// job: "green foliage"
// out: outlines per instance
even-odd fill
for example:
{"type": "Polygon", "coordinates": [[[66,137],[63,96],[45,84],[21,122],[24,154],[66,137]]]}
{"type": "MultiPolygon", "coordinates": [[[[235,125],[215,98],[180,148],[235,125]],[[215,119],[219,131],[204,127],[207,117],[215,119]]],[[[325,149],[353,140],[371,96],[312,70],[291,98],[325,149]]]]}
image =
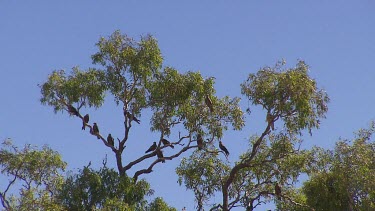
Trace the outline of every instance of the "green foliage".
{"type": "Polygon", "coordinates": [[[61,186],[63,182],[63,178],[60,173],[65,169],[66,163],[62,161],[61,156],[56,152],[46,146],[45,146],[40,150],[27,144],[23,149],[16,148],[10,140],[6,140],[2,145],[3,146],[0,151],[0,161],[1,173],[9,179],[5,189],[0,191],[0,197],[3,207],[7,209],[14,210],[61,210],[61,208],[55,201],[54,194],[61,186]],[[21,187],[19,188],[20,196],[12,195],[9,198],[7,195],[14,186],[21,187]]]}
{"type": "Polygon", "coordinates": [[[57,197],[62,205],[68,210],[128,210],[138,210],[145,206],[146,202],[144,197],[152,193],[147,182],[143,180],[134,183],[132,179],[126,176],[120,177],[117,172],[104,166],[97,171],[85,166],[79,173],[68,176],[62,188],[59,192],[57,197]]]}
{"type": "Polygon", "coordinates": [[[223,161],[217,157],[217,150],[211,153],[196,151],[190,156],[187,158],[183,158],[180,164],[176,169],[176,173],[178,174],[179,178],[179,184],[184,183],[187,189],[193,190],[195,195],[195,199],[198,205],[198,210],[201,210],[206,201],[211,197],[216,193],[214,192],[221,191],[222,185],[222,180],[226,173],[230,168],[227,163],[223,161]]]}
{"type": "Polygon", "coordinates": [[[92,58],[94,64],[100,64],[105,67],[105,79],[107,87],[113,95],[118,104],[121,100],[134,114],[139,114],[141,108],[146,106],[146,84],[151,81],[152,77],[158,73],[162,63],[163,59],[156,39],[149,35],[142,37],[140,41],[138,42],[127,36],[120,33],[120,31],[116,31],[107,39],[102,37],[97,44],[99,52],[93,55],[92,58]]]}
{"type": "MultiPolygon", "coordinates": [[[[270,134],[265,141],[261,143],[256,154],[247,167],[240,170],[236,176],[230,189],[229,199],[235,201],[237,197],[240,197],[240,203],[243,207],[247,207],[250,205],[254,208],[260,204],[269,202],[273,199],[278,201],[274,191],[276,182],[281,186],[283,198],[289,197],[293,197],[294,186],[298,181],[300,175],[311,161],[310,151],[306,150],[299,150],[298,147],[301,142],[298,138],[282,133],[277,134],[270,134]]],[[[251,155],[252,151],[250,150],[242,155],[241,155],[239,163],[243,162],[247,158],[251,155]]],[[[251,143],[254,143],[259,137],[251,137],[251,143]]]]}
{"type": "Polygon", "coordinates": [[[227,97],[220,99],[214,96],[215,92],[213,87],[214,83],[213,77],[205,80],[199,72],[189,72],[182,74],[172,68],[165,68],[164,72],[160,73],[154,82],[150,86],[150,104],[154,112],[152,119],[152,131],[162,131],[165,135],[169,135],[171,128],[181,122],[188,131],[197,132],[210,134],[214,137],[221,138],[224,130],[227,129],[227,123],[231,123],[234,129],[241,129],[244,123],[243,113],[239,107],[239,98],[231,99],[227,97]],[[206,96],[209,96],[215,106],[215,109],[212,113],[204,100],[206,96]]]}
{"type": "Polygon", "coordinates": [[[95,69],[90,69],[87,71],[81,71],[78,67],[74,67],[70,75],[66,75],[64,70],[55,71],[48,77],[48,81],[41,86],[42,99],[40,99],[42,104],[46,104],[53,107],[56,112],[64,109],[68,105],[75,103],[77,103],[80,108],[85,105],[97,107],[99,107],[103,104],[105,91],[104,76],[103,72],[95,69]]]}
{"type": "Polygon", "coordinates": [[[308,129],[310,133],[312,128],[319,128],[319,119],[324,117],[328,109],[327,104],[330,100],[324,91],[317,88],[315,80],[311,79],[308,75],[308,67],[303,61],[299,61],[295,68],[291,68],[284,71],[282,68],[285,63],[278,63],[274,68],[268,67],[262,68],[255,74],[249,74],[247,81],[241,84],[242,92],[245,96],[247,96],[254,105],[261,105],[265,109],[276,119],[281,118],[285,123],[286,129],[292,132],[298,132],[304,129],[308,129]]]}
{"type": "Polygon", "coordinates": [[[288,192],[289,199],[280,201],[277,201],[276,206],[278,211],[279,210],[298,211],[315,211],[310,207],[308,206],[306,200],[306,196],[303,194],[301,189],[299,187],[298,189],[292,188],[294,189],[289,189],[288,192]]]}
{"type": "Polygon", "coordinates": [[[312,175],[310,179],[304,183],[303,192],[306,196],[308,205],[318,210],[371,210],[375,209],[375,163],[374,159],[375,149],[375,143],[369,140],[375,130],[375,125],[373,121],[369,129],[362,129],[357,133],[353,142],[346,140],[338,141],[334,150],[317,150],[316,156],[317,164],[312,167],[312,175]]]}
{"type": "MultiPolygon", "coordinates": [[[[305,128],[311,133],[312,129],[318,128],[328,109],[329,98],[325,92],[317,87],[316,81],[308,76],[308,66],[301,60],[295,67],[287,69],[283,68],[284,63],[278,63],[274,68],[268,67],[262,68],[255,74],[250,74],[247,80],[241,84],[241,92],[255,105],[261,105],[267,112],[267,125],[261,135],[252,137],[248,149],[233,166],[218,159],[218,150],[214,148],[215,142],[223,137],[224,132],[231,126],[235,130],[240,130],[245,126],[244,114],[239,105],[240,99],[227,97],[219,98],[215,96],[214,78],[205,78],[198,72],[188,72],[182,73],[171,67],[162,68],[163,59],[156,39],[148,35],[142,36],[138,42],[116,30],[110,37],[100,39],[97,45],[99,51],[92,56],[92,62],[102,68],[83,71],[76,68],[68,75],[63,71],[55,71],[49,76],[48,81],[41,86],[42,97],[41,102],[53,107],[55,111],[66,110],[83,120],[80,109],[85,106],[99,108],[104,102],[104,94],[111,94],[116,104],[123,107],[124,133],[117,146],[113,146],[106,141],[101,134],[91,133],[97,138],[102,140],[105,146],[110,147],[116,158],[118,172],[125,181],[117,181],[118,184],[126,183],[125,190],[131,189],[126,172],[134,166],[148,159],[157,159],[147,168],[135,171],[133,178],[135,180],[142,174],[151,173],[154,165],[176,158],[190,149],[197,148],[197,137],[202,135],[204,147],[183,160],[176,171],[179,176],[179,182],[195,192],[199,210],[203,208],[203,204],[217,192],[223,192],[223,209],[227,210],[237,206],[242,206],[249,210],[261,203],[271,201],[274,195],[274,185],[277,181],[283,189],[282,199],[293,199],[289,197],[299,197],[293,186],[301,173],[313,168],[311,152],[299,150],[300,139],[298,137],[305,128]],[[140,123],[139,119],[147,108],[152,110],[151,131],[160,133],[160,138],[168,137],[172,145],[166,146],[161,144],[161,140],[157,143],[158,151],[169,146],[176,151],[172,154],[164,155],[163,159],[158,159],[156,151],[148,153],[124,165],[122,159],[133,121],[140,123]],[[274,132],[274,125],[279,119],[285,124],[279,133],[274,132]],[[178,138],[168,136],[175,136],[174,128],[179,133],[178,138]],[[70,106],[75,102],[75,108],[70,106]]],[[[70,177],[66,186],[75,191],[69,194],[80,193],[74,199],[63,203],[75,205],[74,209],[104,209],[108,205],[116,207],[112,209],[138,209],[148,186],[136,194],[138,198],[132,202],[130,195],[118,193],[119,187],[113,187],[112,192],[117,196],[103,201],[103,191],[109,185],[100,173],[86,167],[75,177],[70,177]],[[79,192],[79,185],[84,187],[83,191],[79,192]]],[[[91,129],[91,124],[83,124],[91,129]]],[[[69,195],[67,190],[65,196],[69,195]]]]}
{"type": "Polygon", "coordinates": [[[145,211],[176,211],[178,210],[174,208],[169,206],[168,205],[162,198],[158,197],[153,200],[146,209],[145,211]]]}
{"type": "MultiPolygon", "coordinates": [[[[220,99],[215,96],[214,78],[204,79],[200,72],[190,72],[182,73],[170,67],[162,68],[163,59],[157,41],[151,36],[142,36],[139,42],[117,31],[107,38],[101,38],[97,44],[98,52],[91,56],[94,64],[100,66],[100,69],[89,68],[86,72],[75,68],[70,74],[63,71],[54,71],[48,78],[47,82],[41,85],[41,102],[54,108],[55,111],[65,110],[83,120],[81,109],[85,106],[99,108],[104,102],[104,94],[111,94],[116,104],[121,105],[123,110],[120,115],[124,117],[124,132],[123,137],[119,137],[119,146],[113,146],[105,140],[106,135],[91,133],[96,138],[101,139],[106,147],[110,147],[116,157],[117,167],[120,175],[125,175],[127,170],[147,159],[152,159],[156,158],[156,153],[147,154],[126,164],[122,164],[122,156],[128,140],[133,120],[141,124],[139,120],[146,109],[152,109],[151,126],[150,131],[159,132],[161,138],[171,136],[173,128],[184,135],[177,137],[171,137],[173,146],[186,146],[182,148],[176,147],[174,153],[163,160],[170,160],[177,157],[188,150],[196,147],[194,138],[199,134],[212,141],[223,136],[223,132],[231,126],[237,130],[241,129],[244,125],[243,113],[239,106],[239,98],[224,97],[220,99]],[[211,102],[209,106],[207,98],[211,102]]],[[[149,168],[137,170],[132,178],[137,179],[140,174],[152,172],[153,166],[161,161],[160,159],[152,163],[149,168]]],[[[92,129],[91,122],[83,125],[92,129]]],[[[158,146],[162,148],[159,141],[158,146]]]]}
{"type": "MultiPolygon", "coordinates": [[[[325,117],[327,110],[328,97],[323,90],[318,89],[315,81],[308,76],[308,66],[302,61],[294,68],[282,70],[283,64],[279,63],[273,68],[264,67],[255,74],[250,74],[247,80],[241,84],[242,92],[254,105],[261,105],[267,112],[267,119],[268,124],[260,136],[252,136],[250,140],[249,149],[231,166],[217,158],[213,150],[207,150],[198,157],[194,156],[183,160],[177,170],[181,184],[183,180],[186,187],[193,190],[198,200],[198,209],[216,192],[223,192],[223,203],[214,205],[213,209],[221,208],[226,211],[241,205],[248,210],[252,210],[256,207],[273,199],[279,201],[275,195],[275,184],[278,183],[282,190],[281,199],[286,199],[292,204],[304,207],[294,187],[300,174],[307,171],[313,160],[312,152],[305,150],[300,150],[299,147],[302,141],[298,137],[303,129],[308,129],[311,134],[311,128],[319,128],[320,119],[325,117]],[[212,172],[206,173],[210,161],[206,159],[201,163],[200,158],[208,155],[213,157],[211,159],[218,169],[212,168],[212,172]],[[271,131],[275,130],[274,122],[281,120],[285,123],[282,131],[277,133],[271,131]]],[[[230,114],[235,122],[240,122],[238,129],[243,128],[243,122],[238,121],[238,112],[230,114]]],[[[210,122],[209,127],[214,126],[215,122],[210,122]]],[[[230,109],[223,111],[230,113],[230,109]]],[[[199,109],[199,105],[193,105],[199,109]]],[[[284,207],[290,205],[285,203],[284,207]]]]}
{"type": "Polygon", "coordinates": [[[312,177],[308,181],[304,183],[303,192],[307,197],[307,204],[308,204],[318,211],[329,210],[348,210],[349,206],[349,201],[345,190],[341,184],[338,184],[337,178],[331,173],[322,173],[312,177]]]}

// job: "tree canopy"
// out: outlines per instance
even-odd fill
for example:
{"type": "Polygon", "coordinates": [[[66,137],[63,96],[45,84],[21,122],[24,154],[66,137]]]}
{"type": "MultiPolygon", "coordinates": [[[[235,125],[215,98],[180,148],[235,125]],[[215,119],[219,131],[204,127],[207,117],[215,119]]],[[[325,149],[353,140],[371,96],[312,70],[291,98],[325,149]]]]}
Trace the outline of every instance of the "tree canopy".
{"type": "MultiPolygon", "coordinates": [[[[280,210],[338,210],[374,209],[372,161],[373,147],[368,141],[373,131],[373,127],[359,132],[352,146],[346,141],[338,141],[335,150],[326,150],[316,147],[312,149],[302,149],[303,135],[307,133],[312,134],[314,129],[318,129],[328,110],[329,97],[326,93],[309,74],[309,66],[303,61],[298,61],[294,67],[287,67],[284,60],[273,66],[266,66],[249,75],[240,85],[242,98],[248,101],[250,106],[244,112],[240,105],[241,98],[227,96],[217,97],[215,87],[215,77],[205,76],[198,71],[182,71],[163,64],[163,58],[156,39],[150,35],[142,36],[138,41],[116,30],[112,35],[106,38],[102,37],[96,45],[99,50],[91,56],[93,67],[82,69],[77,66],[70,71],[56,70],[52,72],[41,86],[41,103],[52,107],[55,112],[64,111],[82,122],[82,130],[88,129],[93,138],[101,141],[104,147],[110,148],[116,160],[117,172],[104,166],[99,171],[86,166],[76,174],[68,175],[62,184],[60,179],[57,195],[53,199],[61,209],[86,210],[90,209],[105,210],[173,210],[160,197],[149,203],[143,198],[152,193],[148,183],[139,176],[153,172],[154,165],[168,165],[169,160],[184,156],[176,170],[179,184],[194,192],[197,210],[202,210],[208,207],[212,210],[230,210],[236,207],[242,207],[250,211],[266,203],[275,202],[280,210]],[[235,160],[227,158],[231,155],[226,146],[232,143],[223,140],[226,130],[247,130],[246,119],[255,106],[260,107],[264,113],[265,127],[258,133],[249,135],[246,150],[235,160]],[[121,115],[123,119],[122,134],[104,134],[99,128],[106,128],[98,120],[94,120],[88,111],[92,108],[99,109],[112,100],[113,104],[121,108],[121,115]],[[145,127],[144,121],[150,121],[149,131],[159,134],[159,138],[153,141],[148,150],[138,148],[132,149],[127,148],[134,125],[145,127]],[[139,150],[143,155],[124,164],[125,150],[139,150]],[[295,187],[302,173],[310,177],[300,189],[295,187]],[[210,199],[220,194],[223,201],[210,204],[210,199]],[[149,161],[148,167],[141,167],[145,161],[149,161]],[[129,169],[134,170],[132,175],[128,176],[129,169]],[[359,174],[359,177],[349,176],[359,174]]],[[[7,190],[1,194],[3,206],[10,206],[5,197],[7,190]]],[[[31,181],[39,181],[31,174],[27,174],[31,181]]],[[[59,169],[65,168],[63,164],[55,163],[59,169]]],[[[7,168],[9,172],[19,171],[7,168]]],[[[52,173],[53,178],[61,178],[52,173]]],[[[53,164],[43,163],[49,167],[53,164]]]]}
{"type": "Polygon", "coordinates": [[[91,134],[101,140],[105,146],[111,148],[116,159],[118,171],[121,175],[125,175],[127,170],[148,159],[155,159],[148,168],[137,170],[133,176],[136,181],[141,174],[151,173],[154,166],[159,163],[174,159],[190,149],[197,148],[196,137],[200,134],[211,143],[215,140],[222,137],[223,131],[227,130],[229,125],[238,130],[242,128],[244,124],[243,113],[239,106],[239,99],[226,96],[222,98],[215,97],[214,82],[213,78],[205,78],[198,72],[190,72],[182,73],[171,67],[162,67],[162,57],[156,39],[149,35],[141,37],[139,42],[117,31],[108,38],[101,38],[97,44],[98,50],[92,57],[93,63],[99,67],[82,70],[76,67],[68,74],[63,70],[52,71],[46,82],[40,85],[42,95],[41,102],[52,107],[55,112],[64,110],[80,119],[90,130],[91,134]],[[83,110],[91,107],[100,108],[103,104],[107,94],[113,96],[115,105],[122,106],[124,122],[124,131],[116,146],[105,139],[106,135],[98,131],[101,125],[96,121],[96,126],[84,121],[83,110]],[[123,153],[129,140],[129,135],[134,122],[140,124],[142,112],[147,109],[152,111],[152,116],[150,120],[151,126],[149,130],[160,133],[160,140],[156,140],[158,148],[126,164],[123,163],[123,153]],[[162,148],[173,147],[173,154],[160,156],[162,148]],[[174,140],[168,145],[162,145],[161,140],[168,138],[174,140]]]}
{"type": "Polygon", "coordinates": [[[320,124],[320,119],[324,118],[328,109],[327,104],[330,100],[324,90],[318,88],[316,82],[308,74],[308,66],[302,60],[293,68],[284,68],[284,62],[277,63],[274,67],[263,67],[255,74],[250,74],[245,82],[241,84],[242,94],[254,105],[260,105],[265,111],[266,126],[260,135],[254,135],[250,137],[248,151],[241,155],[235,163],[231,165],[219,159],[215,160],[216,167],[223,166],[216,169],[215,174],[203,174],[213,160],[205,158],[205,154],[197,158],[195,154],[188,159],[184,159],[177,171],[181,180],[185,181],[186,188],[194,190],[198,204],[198,210],[203,210],[199,203],[207,199],[216,191],[222,193],[223,202],[213,206],[213,209],[219,209],[228,210],[240,206],[250,210],[262,204],[270,201],[273,196],[276,200],[285,200],[304,207],[293,198],[293,186],[297,181],[299,175],[310,162],[311,155],[309,151],[300,149],[301,138],[299,138],[303,130],[307,129],[311,135],[313,128],[318,128],[320,124]],[[275,191],[281,187],[281,195],[275,191]],[[215,185],[210,185],[213,180],[215,185]]]}
{"type": "Polygon", "coordinates": [[[7,178],[7,182],[3,181],[5,186],[5,190],[0,190],[0,197],[2,205],[6,210],[60,210],[61,208],[54,200],[54,195],[61,187],[64,181],[62,174],[66,166],[66,164],[57,152],[46,146],[41,149],[28,145],[20,149],[14,145],[9,138],[2,143],[2,147],[0,150],[0,165],[1,173],[7,178]],[[17,197],[17,194],[14,194],[16,189],[19,189],[19,193],[21,197],[17,197]]]}
{"type": "Polygon", "coordinates": [[[156,39],[149,35],[143,36],[137,41],[117,31],[107,38],[101,38],[97,44],[98,52],[91,57],[95,67],[83,71],[76,67],[69,74],[62,70],[54,71],[41,86],[41,102],[52,107],[56,111],[66,111],[83,122],[83,130],[87,125],[91,134],[112,150],[116,159],[118,173],[125,178],[128,170],[149,159],[153,160],[149,167],[136,170],[132,178],[137,182],[139,175],[151,173],[154,166],[175,158],[191,150],[196,149],[189,157],[184,158],[176,171],[179,176],[179,182],[195,192],[198,210],[203,210],[203,204],[218,191],[222,193],[223,202],[213,206],[227,211],[236,206],[242,206],[249,210],[275,197],[279,200],[286,199],[293,203],[299,204],[288,194],[293,192],[293,185],[304,168],[309,162],[310,152],[299,148],[302,133],[305,129],[311,134],[313,128],[319,128],[320,120],[325,117],[329,100],[327,95],[308,74],[309,68],[305,62],[299,61],[295,67],[286,68],[284,62],[279,62],[273,67],[265,67],[254,73],[249,74],[248,78],[240,85],[243,96],[255,106],[261,106],[265,112],[266,126],[260,135],[250,135],[248,150],[234,163],[223,161],[219,158],[221,152],[227,157],[230,153],[221,141],[224,133],[230,126],[235,130],[245,129],[245,114],[239,106],[240,98],[225,96],[221,98],[215,96],[214,77],[204,77],[198,72],[190,71],[183,73],[172,67],[164,67],[161,53],[156,39]],[[95,121],[92,125],[89,121],[89,114],[83,115],[86,108],[94,107],[99,109],[105,102],[105,95],[111,95],[115,105],[122,107],[122,115],[124,119],[123,132],[116,145],[111,134],[101,134],[99,129],[102,125],[95,121]],[[123,158],[133,123],[141,124],[146,119],[141,115],[146,111],[151,111],[150,131],[160,133],[160,139],[155,141],[143,156],[124,164],[123,158]],[[167,146],[173,150],[172,154],[162,153],[167,146]],[[219,150],[214,146],[219,142],[219,150]]]}
{"type": "Polygon", "coordinates": [[[373,121],[369,128],[362,129],[357,132],[353,140],[339,140],[336,144],[335,150],[325,150],[321,148],[316,148],[315,165],[312,166],[311,175],[309,179],[304,184],[302,188],[302,194],[304,194],[306,199],[306,203],[317,211],[322,210],[371,210],[375,209],[375,163],[374,159],[375,149],[375,144],[371,139],[375,129],[375,124],[373,121]]]}

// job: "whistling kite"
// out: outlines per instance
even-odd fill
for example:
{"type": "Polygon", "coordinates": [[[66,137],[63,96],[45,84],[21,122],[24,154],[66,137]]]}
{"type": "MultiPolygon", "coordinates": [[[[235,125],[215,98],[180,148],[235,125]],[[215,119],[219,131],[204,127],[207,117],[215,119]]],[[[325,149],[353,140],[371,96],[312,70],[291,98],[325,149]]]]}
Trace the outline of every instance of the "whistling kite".
{"type": "Polygon", "coordinates": [[[153,151],[157,148],[157,146],[156,142],[153,142],[153,145],[149,147],[150,148],[146,151],[144,152],[147,153],[153,151]]]}

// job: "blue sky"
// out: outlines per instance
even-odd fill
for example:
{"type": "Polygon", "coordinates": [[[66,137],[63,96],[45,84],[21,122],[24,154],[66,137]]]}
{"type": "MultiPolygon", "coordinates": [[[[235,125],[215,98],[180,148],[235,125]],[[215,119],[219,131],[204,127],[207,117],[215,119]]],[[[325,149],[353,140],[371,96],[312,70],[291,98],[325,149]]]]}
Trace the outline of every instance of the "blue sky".
{"type": "MultiPolygon", "coordinates": [[[[205,77],[216,76],[217,96],[240,96],[240,83],[244,81],[248,74],[256,72],[260,67],[274,64],[283,57],[289,66],[294,66],[298,59],[305,60],[311,67],[310,75],[317,80],[319,86],[327,91],[331,99],[326,120],[322,121],[321,129],[315,131],[312,137],[306,136],[306,147],[313,145],[332,147],[339,137],[350,138],[356,129],[367,126],[375,116],[373,111],[375,82],[374,60],[375,56],[375,2],[370,0],[352,1],[235,1],[184,1],[96,1],[29,1],[19,2],[2,0],[0,4],[0,140],[11,137],[18,146],[27,143],[39,145],[47,144],[61,153],[70,170],[80,168],[91,160],[98,167],[106,153],[110,163],[115,164],[111,152],[86,132],[80,131],[81,122],[63,113],[54,114],[52,108],[39,104],[40,91],[37,85],[44,82],[54,69],[70,69],[74,66],[85,68],[92,66],[90,56],[97,51],[95,45],[100,36],[108,36],[117,29],[135,38],[149,33],[157,38],[164,58],[164,65],[174,67],[182,71],[200,71],[205,77]]],[[[171,205],[179,209],[185,206],[194,211],[193,194],[177,184],[177,177],[173,172],[179,161],[175,160],[156,167],[153,173],[145,177],[156,191],[155,196],[162,196],[171,205]]],[[[228,131],[224,136],[223,141],[231,152],[230,160],[234,162],[246,144],[246,138],[255,133],[259,133],[264,125],[264,113],[259,109],[253,107],[254,113],[247,117],[248,124],[242,132],[228,131]]],[[[91,117],[100,122],[101,130],[121,134],[121,110],[109,100],[101,110],[89,110],[91,117]]],[[[158,135],[150,132],[147,124],[149,116],[143,115],[141,126],[135,127],[133,147],[139,150],[125,152],[125,160],[141,155],[158,135]]],[[[244,110],[248,102],[244,99],[242,103],[244,110]]],[[[221,202],[219,196],[213,201],[221,202]]]]}

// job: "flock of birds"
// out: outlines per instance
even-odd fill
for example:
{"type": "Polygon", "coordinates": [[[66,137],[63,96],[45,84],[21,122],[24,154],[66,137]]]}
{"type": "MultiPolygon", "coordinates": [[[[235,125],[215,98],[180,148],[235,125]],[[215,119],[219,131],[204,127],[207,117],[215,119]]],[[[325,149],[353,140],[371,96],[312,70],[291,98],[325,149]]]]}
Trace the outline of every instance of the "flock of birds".
{"type": "MultiPolygon", "coordinates": [[[[85,130],[87,125],[88,124],[90,119],[89,114],[84,115],[86,116],[81,117],[80,115],[76,108],[69,104],[68,106],[68,110],[70,114],[80,117],[84,120],[83,121],[82,130],[85,130]]],[[[156,153],[159,158],[163,158],[163,155],[161,150],[157,148],[157,146],[156,142],[153,142],[153,143],[145,153],[153,152],[153,151],[157,150],[156,153]]],[[[97,124],[98,123],[93,123],[92,129],[91,127],[90,129],[90,133],[97,136],[97,139],[100,139],[99,134],[99,128],[97,124]]],[[[208,95],[206,95],[205,98],[205,103],[211,112],[214,112],[214,109],[212,101],[208,95]]],[[[204,142],[201,134],[197,134],[197,142],[198,148],[199,150],[203,149],[204,145],[204,142]]],[[[133,115],[129,112],[125,110],[124,114],[128,118],[137,123],[140,124],[140,120],[138,119],[133,115]]],[[[227,157],[229,156],[229,152],[227,148],[225,147],[221,141],[219,141],[219,148],[224,152],[227,157]]],[[[114,139],[111,134],[110,132],[107,137],[107,142],[110,146],[114,146],[114,139]]],[[[168,146],[172,148],[174,148],[174,147],[167,139],[163,138],[162,137],[161,141],[163,144],[168,146]]],[[[165,162],[164,159],[163,162],[165,162]]]]}
{"type": "MultiPolygon", "coordinates": [[[[89,114],[87,114],[82,118],[79,113],[76,108],[71,105],[68,105],[68,109],[69,113],[76,116],[81,117],[83,120],[82,130],[85,130],[86,126],[89,122],[89,114]]],[[[156,142],[152,142],[154,143],[144,152],[147,153],[156,151],[156,154],[163,164],[165,161],[162,150],[158,147],[156,142]]],[[[204,141],[202,135],[198,133],[196,141],[198,149],[201,150],[204,148],[204,141]]],[[[97,136],[98,139],[100,139],[99,134],[99,128],[97,123],[93,123],[92,130],[90,127],[90,133],[97,136]]],[[[140,120],[126,110],[125,109],[124,113],[126,117],[139,124],[140,124],[140,120]]],[[[207,94],[205,98],[205,103],[211,112],[214,112],[214,108],[210,98],[207,94]]],[[[275,183],[275,194],[278,200],[282,199],[281,198],[281,188],[278,183],[275,183]]],[[[223,145],[222,141],[219,141],[219,148],[225,153],[226,158],[230,154],[227,148],[223,145]]],[[[114,139],[110,132],[107,137],[107,142],[110,146],[114,147],[114,139]]],[[[167,139],[163,138],[161,140],[164,146],[168,146],[174,149],[174,147],[167,139]]],[[[272,116],[268,112],[266,120],[270,123],[272,131],[274,128],[273,121],[271,121],[272,116]]]]}

